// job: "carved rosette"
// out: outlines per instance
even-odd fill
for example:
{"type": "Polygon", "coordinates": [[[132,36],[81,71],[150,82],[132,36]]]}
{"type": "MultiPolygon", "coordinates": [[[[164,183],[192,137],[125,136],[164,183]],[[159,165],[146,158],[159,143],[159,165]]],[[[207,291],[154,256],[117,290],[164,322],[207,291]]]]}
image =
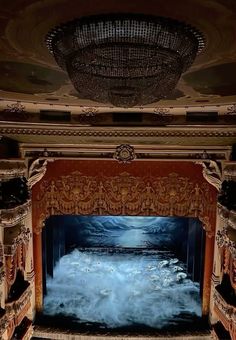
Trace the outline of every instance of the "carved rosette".
{"type": "Polygon", "coordinates": [[[135,152],[133,147],[127,144],[122,144],[117,147],[115,152],[113,156],[114,159],[118,160],[118,162],[123,163],[129,163],[136,158],[135,152]]]}
{"type": "Polygon", "coordinates": [[[34,232],[39,233],[46,218],[51,215],[60,214],[103,215],[136,215],[181,216],[198,217],[202,222],[208,236],[214,235],[214,226],[211,224],[215,217],[215,202],[207,183],[199,184],[191,181],[186,177],[182,177],[176,173],[172,173],[165,177],[135,177],[128,173],[124,172],[117,176],[113,177],[99,176],[101,177],[85,176],[78,172],[74,172],[67,176],[61,176],[54,180],[43,180],[40,185],[39,191],[36,197],[33,208],[38,217],[38,225],[34,227],[34,232]]]}

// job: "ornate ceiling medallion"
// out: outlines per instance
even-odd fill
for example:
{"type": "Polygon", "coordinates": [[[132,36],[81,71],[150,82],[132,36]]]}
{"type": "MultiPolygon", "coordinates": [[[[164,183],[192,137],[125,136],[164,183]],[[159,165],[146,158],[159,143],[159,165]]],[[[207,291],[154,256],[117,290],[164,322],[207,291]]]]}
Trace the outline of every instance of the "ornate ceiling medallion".
{"type": "Polygon", "coordinates": [[[186,24],[172,19],[140,14],[111,14],[86,17],[75,20],[57,27],[47,34],[46,41],[47,45],[59,66],[67,72],[80,97],[104,103],[109,103],[119,107],[130,107],[152,103],[166,97],[176,86],[181,74],[187,70],[204,46],[204,40],[201,34],[194,28],[186,24]]]}
{"type": "Polygon", "coordinates": [[[117,146],[116,150],[113,156],[114,159],[118,160],[118,162],[123,163],[129,163],[136,158],[135,150],[134,149],[131,145],[126,144],[122,144],[118,146],[117,146]]]}

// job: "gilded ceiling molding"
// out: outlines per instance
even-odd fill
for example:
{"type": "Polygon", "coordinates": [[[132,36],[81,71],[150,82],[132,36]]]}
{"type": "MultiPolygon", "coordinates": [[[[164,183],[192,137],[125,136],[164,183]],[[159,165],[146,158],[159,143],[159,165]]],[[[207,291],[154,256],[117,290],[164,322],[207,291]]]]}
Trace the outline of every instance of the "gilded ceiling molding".
{"type": "Polygon", "coordinates": [[[126,172],[114,177],[98,176],[85,176],[77,171],[66,176],[62,176],[52,180],[44,180],[41,182],[33,203],[33,209],[38,216],[37,224],[34,229],[35,234],[40,233],[46,218],[52,215],[69,214],[92,215],[129,215],[134,216],[138,215],[177,216],[181,216],[198,217],[201,221],[208,237],[214,236],[214,225],[211,224],[215,216],[215,203],[207,183],[199,184],[191,181],[186,177],[182,177],[176,173],[172,173],[165,177],[135,177],[126,172]]]}
{"type": "Polygon", "coordinates": [[[51,129],[36,127],[17,127],[19,128],[13,127],[0,127],[0,134],[7,135],[9,134],[14,135],[38,135],[45,136],[43,135],[62,136],[69,136],[92,137],[114,137],[112,138],[123,137],[127,138],[130,137],[173,137],[182,138],[191,137],[189,138],[207,137],[211,138],[214,137],[220,138],[225,137],[236,137],[236,128],[228,129],[224,129],[214,128],[202,130],[189,130],[189,128],[183,129],[173,130],[153,129],[134,129],[130,130],[126,129],[122,130],[110,129],[104,129],[98,128],[96,131],[95,128],[87,129],[79,127],[71,129],[51,129]]]}

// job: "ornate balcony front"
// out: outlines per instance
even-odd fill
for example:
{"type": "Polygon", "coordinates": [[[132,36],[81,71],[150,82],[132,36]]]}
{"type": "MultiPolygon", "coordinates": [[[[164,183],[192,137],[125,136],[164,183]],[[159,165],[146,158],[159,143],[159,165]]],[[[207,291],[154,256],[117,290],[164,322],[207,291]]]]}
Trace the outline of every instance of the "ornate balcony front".
{"type": "Polygon", "coordinates": [[[31,205],[31,201],[29,200],[28,200],[24,203],[23,204],[11,209],[1,209],[0,212],[0,223],[1,223],[3,227],[11,227],[21,222],[26,216],[29,210],[31,205]]]}
{"type": "Polygon", "coordinates": [[[2,336],[5,332],[7,330],[8,324],[8,318],[6,314],[5,309],[4,311],[1,307],[0,309],[0,337],[2,337],[2,336]]]}
{"type": "Polygon", "coordinates": [[[225,300],[220,293],[216,290],[215,289],[213,300],[214,298],[214,309],[219,319],[223,325],[225,329],[229,332],[232,338],[232,339],[236,339],[236,307],[226,302],[225,300]]]}
{"type": "Polygon", "coordinates": [[[19,224],[11,228],[6,228],[4,231],[4,255],[7,256],[14,256],[18,246],[22,244],[22,243],[27,244],[28,244],[30,236],[30,230],[23,225],[19,224]]]}
{"type": "Polygon", "coordinates": [[[10,301],[11,302],[6,302],[5,306],[7,315],[9,319],[14,319],[14,321],[15,327],[19,326],[19,325],[25,316],[29,309],[30,308],[32,291],[30,285],[28,285],[28,286],[20,296],[14,300],[10,301]]]}
{"type": "Polygon", "coordinates": [[[9,180],[13,178],[22,177],[26,176],[27,169],[23,160],[22,161],[10,160],[2,160],[0,163],[0,180],[9,180]]]}
{"type": "Polygon", "coordinates": [[[23,340],[30,340],[33,335],[33,330],[32,321],[25,317],[19,325],[19,326],[16,327],[13,334],[13,339],[18,340],[16,339],[23,340]]]}

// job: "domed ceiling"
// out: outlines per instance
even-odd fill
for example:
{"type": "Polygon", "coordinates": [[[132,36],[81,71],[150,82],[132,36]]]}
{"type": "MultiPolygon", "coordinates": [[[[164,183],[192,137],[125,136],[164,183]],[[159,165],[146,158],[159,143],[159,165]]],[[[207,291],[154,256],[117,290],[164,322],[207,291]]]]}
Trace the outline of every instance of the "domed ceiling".
{"type": "Polygon", "coordinates": [[[22,101],[30,101],[38,103],[53,103],[83,106],[106,106],[103,104],[97,103],[79,98],[68,77],[57,65],[47,48],[45,42],[45,35],[55,26],[79,17],[96,14],[113,13],[143,13],[173,18],[191,24],[202,32],[206,41],[206,47],[196,59],[193,65],[181,78],[175,91],[166,99],[150,105],[150,107],[163,106],[182,106],[187,105],[192,106],[215,104],[228,104],[236,102],[236,45],[235,41],[236,33],[236,0],[182,0],[178,1],[168,0],[151,0],[147,1],[141,0],[85,0],[70,1],[66,0],[48,0],[44,1],[26,0],[1,0],[0,19],[0,99],[8,99],[22,101]]]}

